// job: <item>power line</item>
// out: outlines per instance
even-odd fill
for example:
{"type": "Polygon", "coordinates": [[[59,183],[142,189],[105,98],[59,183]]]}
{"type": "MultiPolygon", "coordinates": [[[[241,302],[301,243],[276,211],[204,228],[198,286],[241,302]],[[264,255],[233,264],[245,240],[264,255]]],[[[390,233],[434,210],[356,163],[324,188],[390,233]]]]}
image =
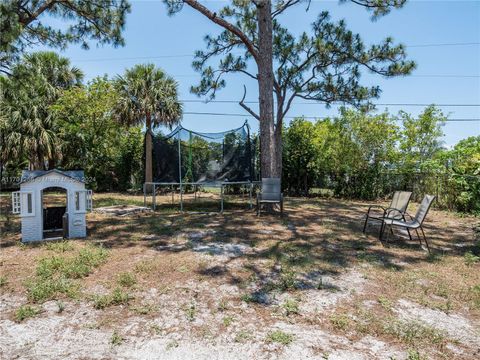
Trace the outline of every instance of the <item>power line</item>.
{"type": "MultiPolygon", "coordinates": [[[[108,58],[86,59],[72,59],[72,61],[79,62],[84,62],[107,61],[132,60],[141,60],[171,58],[194,57],[194,54],[170,54],[166,55],[160,55],[137,57],[114,57],[108,58]]],[[[480,42],[466,42],[462,43],[457,43],[421,44],[407,45],[405,46],[411,48],[432,47],[438,47],[461,46],[467,46],[480,45],[480,42]]]]}
{"type": "MultiPolygon", "coordinates": [[[[375,103],[371,105],[380,106],[405,106],[422,107],[426,107],[432,105],[444,107],[480,107],[480,104],[439,104],[432,102],[434,103],[375,103]]],[[[211,103],[233,103],[238,104],[240,100],[209,100],[209,101],[193,99],[185,99],[179,101],[186,103],[202,103],[206,104],[211,103]]],[[[312,101],[308,102],[296,102],[293,104],[312,105],[324,105],[324,103],[312,101]]],[[[244,101],[244,103],[257,104],[260,102],[256,101],[250,100],[252,101],[244,101]]],[[[333,102],[332,105],[336,105],[340,106],[345,104],[340,102],[333,102]]]]}
{"type": "MultiPolygon", "coordinates": [[[[184,114],[189,115],[199,115],[218,116],[222,116],[243,117],[247,117],[252,118],[253,116],[247,114],[231,113],[204,112],[184,112],[184,114]]],[[[480,118],[457,118],[455,119],[448,119],[445,121],[450,122],[471,122],[480,121],[480,118]]],[[[329,117],[309,116],[305,116],[301,115],[299,116],[285,116],[285,118],[287,118],[292,119],[301,117],[307,119],[320,119],[335,118],[333,117],[329,117]]],[[[396,121],[401,121],[401,119],[396,119],[396,121]]]]}
{"type": "Polygon", "coordinates": [[[428,44],[424,44],[410,45],[406,45],[406,47],[435,47],[454,46],[465,46],[480,45],[480,42],[466,42],[462,43],[446,43],[428,44]]]}

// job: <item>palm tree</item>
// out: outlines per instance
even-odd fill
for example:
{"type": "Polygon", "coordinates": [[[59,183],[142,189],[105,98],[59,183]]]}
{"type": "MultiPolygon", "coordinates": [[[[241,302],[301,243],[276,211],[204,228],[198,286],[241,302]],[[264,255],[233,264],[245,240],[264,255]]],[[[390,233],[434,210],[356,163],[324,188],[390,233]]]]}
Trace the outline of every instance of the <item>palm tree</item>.
{"type": "Polygon", "coordinates": [[[54,167],[59,151],[60,145],[55,135],[55,122],[51,115],[50,106],[54,104],[61,94],[63,90],[80,85],[84,74],[78,69],[71,66],[68,59],[60,56],[53,52],[38,52],[25,55],[21,61],[13,67],[11,76],[2,78],[1,85],[2,85],[0,111],[7,120],[2,126],[5,131],[2,140],[2,144],[5,148],[2,152],[18,159],[25,157],[28,159],[30,169],[45,169],[47,160],[49,169],[54,167]]]}
{"type": "Polygon", "coordinates": [[[152,129],[160,125],[165,125],[170,127],[179,122],[182,115],[182,105],[178,100],[178,86],[175,80],[167,75],[159,68],[152,64],[140,64],[128,69],[123,76],[117,76],[114,83],[118,93],[118,100],[116,104],[114,114],[119,121],[129,126],[145,124],[146,129],[145,140],[145,182],[152,182],[152,129]]]}

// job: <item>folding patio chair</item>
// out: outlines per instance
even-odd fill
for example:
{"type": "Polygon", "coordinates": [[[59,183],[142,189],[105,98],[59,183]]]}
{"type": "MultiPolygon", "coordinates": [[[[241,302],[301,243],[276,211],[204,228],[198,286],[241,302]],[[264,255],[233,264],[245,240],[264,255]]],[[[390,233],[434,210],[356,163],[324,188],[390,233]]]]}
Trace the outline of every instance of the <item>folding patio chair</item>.
{"type": "Polygon", "coordinates": [[[412,192],[404,191],[396,191],[393,196],[392,200],[389,206],[385,208],[379,205],[371,205],[368,210],[366,216],[363,229],[364,234],[369,220],[379,221],[383,223],[383,220],[386,216],[389,211],[390,213],[390,218],[397,219],[405,219],[404,216],[412,195],[412,192]],[[384,213],[371,214],[372,209],[376,208],[380,208],[384,213]]]}
{"type": "MultiPolygon", "coordinates": [[[[390,230],[394,226],[406,228],[409,236],[410,240],[412,240],[410,230],[415,230],[421,246],[422,244],[421,238],[419,234],[418,229],[422,231],[423,238],[429,252],[430,252],[430,248],[425,235],[422,225],[435,198],[435,195],[425,195],[414,217],[409,214],[405,212],[405,215],[409,216],[410,220],[406,222],[405,217],[400,220],[389,217],[389,212],[386,216],[383,221],[380,234],[380,240],[383,240],[383,235],[387,226],[390,226],[390,230]]],[[[388,234],[387,236],[386,242],[388,242],[388,234]]]]}
{"type": "Polygon", "coordinates": [[[260,214],[262,204],[280,204],[280,209],[281,215],[283,215],[283,194],[281,191],[281,178],[262,178],[261,191],[257,196],[257,215],[261,215],[260,214]]]}

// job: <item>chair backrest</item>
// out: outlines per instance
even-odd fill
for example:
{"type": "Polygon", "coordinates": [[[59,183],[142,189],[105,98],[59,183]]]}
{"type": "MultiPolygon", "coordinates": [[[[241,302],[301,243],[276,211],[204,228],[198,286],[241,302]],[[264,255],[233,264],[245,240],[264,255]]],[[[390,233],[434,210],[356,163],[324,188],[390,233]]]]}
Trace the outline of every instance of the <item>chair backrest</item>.
{"type": "Polygon", "coordinates": [[[421,225],[423,222],[436,196],[432,195],[425,195],[417,211],[415,216],[415,220],[421,225]]]}
{"type": "Polygon", "coordinates": [[[281,197],[281,179],[279,178],[262,178],[261,195],[261,199],[264,200],[276,201],[280,201],[281,197]]]}
{"type": "Polygon", "coordinates": [[[397,209],[403,212],[405,212],[407,208],[412,195],[412,192],[404,191],[396,191],[393,196],[390,206],[392,208],[397,209]]]}

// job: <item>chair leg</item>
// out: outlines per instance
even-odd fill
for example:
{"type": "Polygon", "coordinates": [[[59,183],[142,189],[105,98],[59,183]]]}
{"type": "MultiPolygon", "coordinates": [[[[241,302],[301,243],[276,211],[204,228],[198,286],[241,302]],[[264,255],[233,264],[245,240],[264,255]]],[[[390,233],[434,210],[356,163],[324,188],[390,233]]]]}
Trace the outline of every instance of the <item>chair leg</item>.
{"type": "Polygon", "coordinates": [[[410,240],[411,241],[412,241],[412,237],[410,231],[409,227],[408,229],[407,227],[407,232],[409,236],[410,240]]]}
{"type": "Polygon", "coordinates": [[[363,233],[367,232],[366,231],[367,223],[369,218],[369,214],[367,213],[363,228],[363,233]]]}
{"type": "Polygon", "coordinates": [[[422,232],[425,244],[426,244],[428,252],[430,253],[430,248],[427,240],[422,226],[420,226],[420,228],[422,232]]]}
{"type": "Polygon", "coordinates": [[[379,240],[382,241],[383,239],[383,235],[385,224],[384,220],[383,222],[382,220],[379,236],[379,240]]]}
{"type": "Polygon", "coordinates": [[[415,231],[420,244],[421,247],[422,245],[421,238],[419,232],[418,233],[418,228],[416,228],[415,231]]]}

